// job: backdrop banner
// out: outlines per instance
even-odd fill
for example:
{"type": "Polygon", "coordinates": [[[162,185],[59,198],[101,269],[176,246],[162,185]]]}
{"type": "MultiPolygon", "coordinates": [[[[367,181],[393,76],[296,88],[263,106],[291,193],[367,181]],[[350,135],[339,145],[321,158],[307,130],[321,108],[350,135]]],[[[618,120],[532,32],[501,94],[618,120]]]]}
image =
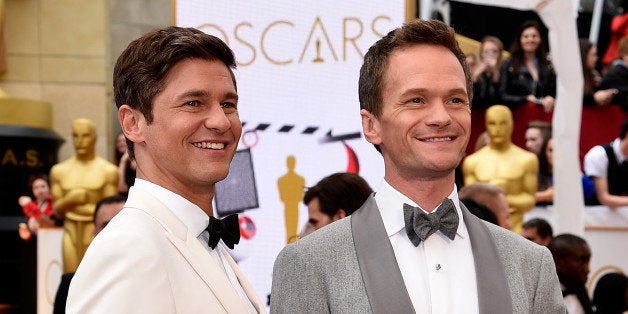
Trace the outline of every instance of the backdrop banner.
{"type": "Polygon", "coordinates": [[[220,206],[214,207],[217,215],[240,210],[243,239],[232,253],[262,299],[270,294],[273,263],[278,253],[289,241],[293,241],[308,219],[307,208],[302,202],[304,190],[326,176],[336,172],[358,172],[376,190],[383,178],[383,162],[381,156],[362,136],[357,87],[360,67],[365,53],[374,42],[405,21],[406,1],[333,1],[329,0],[303,1],[222,1],[176,0],[175,25],[197,28],[223,39],[235,52],[239,68],[235,71],[238,88],[240,117],[244,125],[239,150],[242,157],[236,160],[232,172],[250,168],[253,174],[244,176],[234,175],[217,187],[216,196],[220,206]],[[226,200],[227,196],[236,197],[241,194],[246,200],[226,200]]]}

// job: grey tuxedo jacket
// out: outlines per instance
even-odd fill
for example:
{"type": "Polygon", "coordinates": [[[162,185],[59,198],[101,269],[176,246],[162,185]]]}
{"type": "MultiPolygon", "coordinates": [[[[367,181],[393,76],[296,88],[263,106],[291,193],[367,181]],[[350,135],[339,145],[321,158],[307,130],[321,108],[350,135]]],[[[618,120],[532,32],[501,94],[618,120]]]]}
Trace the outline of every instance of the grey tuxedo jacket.
{"type": "MultiPolygon", "coordinates": [[[[415,313],[380,215],[375,199],[371,196],[360,209],[350,216],[333,223],[286,247],[281,251],[274,264],[270,312],[275,313],[415,313]]],[[[470,236],[476,272],[479,309],[479,313],[565,313],[562,296],[552,257],[548,249],[537,245],[514,233],[478,219],[461,204],[464,220],[470,236]]]]}

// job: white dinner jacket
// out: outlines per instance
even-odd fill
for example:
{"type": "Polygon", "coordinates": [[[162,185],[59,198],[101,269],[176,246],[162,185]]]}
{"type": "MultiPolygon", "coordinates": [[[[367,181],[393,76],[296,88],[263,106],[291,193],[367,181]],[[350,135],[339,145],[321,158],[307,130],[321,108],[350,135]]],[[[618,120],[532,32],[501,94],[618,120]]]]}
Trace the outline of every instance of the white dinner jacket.
{"type": "MultiPolygon", "coordinates": [[[[71,283],[66,309],[68,313],[246,313],[245,306],[232,286],[221,267],[199,241],[175,215],[162,203],[148,193],[136,187],[132,187],[124,208],[94,240],[88,249],[71,283]]],[[[265,313],[265,308],[252,287],[229,254],[225,254],[241,285],[251,302],[259,313],[265,313]]]]}

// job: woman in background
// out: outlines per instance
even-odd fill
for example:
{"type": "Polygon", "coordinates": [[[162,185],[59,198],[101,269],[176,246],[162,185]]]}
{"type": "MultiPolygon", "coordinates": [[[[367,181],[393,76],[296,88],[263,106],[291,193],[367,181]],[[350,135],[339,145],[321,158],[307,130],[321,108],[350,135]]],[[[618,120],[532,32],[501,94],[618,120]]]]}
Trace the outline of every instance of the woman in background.
{"type": "Polygon", "coordinates": [[[497,37],[491,36],[487,36],[482,39],[479,53],[479,63],[473,68],[471,68],[472,72],[473,85],[474,91],[472,103],[472,110],[478,110],[485,109],[493,105],[498,103],[500,99],[499,94],[500,72],[500,68],[502,61],[503,44],[497,37]]]}
{"type": "Polygon", "coordinates": [[[584,82],[583,89],[583,106],[607,105],[611,103],[614,95],[618,93],[618,89],[614,88],[599,90],[598,89],[602,80],[602,78],[596,67],[598,59],[597,50],[597,46],[593,44],[587,39],[582,38],[579,40],[584,82]]]}
{"type": "Polygon", "coordinates": [[[620,106],[624,111],[628,113],[628,36],[621,39],[618,44],[619,59],[614,62],[603,77],[600,85],[600,89],[615,89],[618,91],[613,96],[612,103],[620,106]]]}
{"type": "Polygon", "coordinates": [[[527,102],[534,103],[543,107],[546,112],[551,112],[555,106],[556,84],[556,77],[551,63],[548,57],[546,48],[543,40],[541,36],[541,27],[539,23],[533,20],[528,20],[521,25],[514,40],[510,50],[511,56],[505,61],[501,68],[500,89],[501,98],[504,104],[512,109],[514,109],[527,102]]]}
{"type": "MultiPolygon", "coordinates": [[[[553,139],[549,138],[542,146],[541,152],[538,156],[539,160],[539,169],[537,191],[535,195],[537,206],[553,204],[554,193],[553,178],[553,139]]],[[[589,203],[590,199],[595,198],[595,189],[592,180],[584,174],[581,175],[582,186],[585,203],[589,203]]]]}

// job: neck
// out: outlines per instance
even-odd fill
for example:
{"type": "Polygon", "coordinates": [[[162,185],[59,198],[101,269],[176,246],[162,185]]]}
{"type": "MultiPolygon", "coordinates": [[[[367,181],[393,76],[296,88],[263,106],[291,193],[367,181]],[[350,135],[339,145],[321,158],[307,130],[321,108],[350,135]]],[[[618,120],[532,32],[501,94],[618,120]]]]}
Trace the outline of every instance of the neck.
{"type": "Polygon", "coordinates": [[[628,156],[628,135],[627,135],[623,138],[625,139],[620,140],[620,146],[619,144],[620,150],[624,156],[628,156]]]}
{"type": "Polygon", "coordinates": [[[207,186],[206,184],[190,183],[185,184],[179,181],[159,175],[148,175],[138,167],[136,174],[137,178],[145,180],[158,185],[175,193],[201,208],[208,216],[213,216],[213,208],[212,203],[215,193],[215,185],[207,186]]]}
{"type": "Polygon", "coordinates": [[[536,57],[536,56],[535,52],[526,52],[528,51],[524,52],[524,57],[526,61],[533,61],[536,57]]]}
{"type": "Polygon", "coordinates": [[[424,178],[405,178],[398,176],[386,176],[385,181],[398,191],[408,197],[423,209],[428,212],[431,212],[439,206],[447,196],[449,196],[453,190],[455,177],[454,172],[450,171],[447,175],[424,178]]]}

